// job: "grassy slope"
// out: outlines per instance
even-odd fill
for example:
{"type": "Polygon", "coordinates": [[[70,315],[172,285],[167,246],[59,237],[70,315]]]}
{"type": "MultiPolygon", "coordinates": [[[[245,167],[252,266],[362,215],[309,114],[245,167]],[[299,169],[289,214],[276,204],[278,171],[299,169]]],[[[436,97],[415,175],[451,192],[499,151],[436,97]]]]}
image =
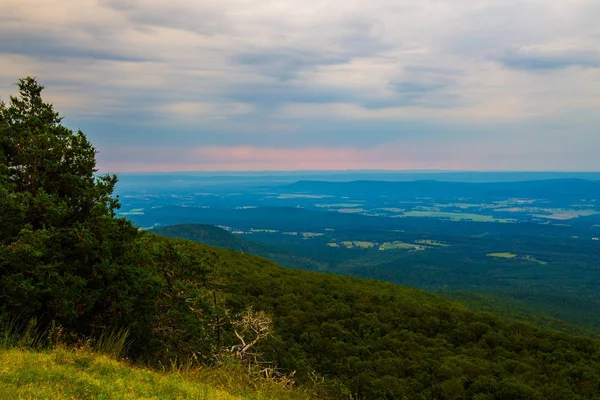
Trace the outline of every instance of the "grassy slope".
{"type": "Polygon", "coordinates": [[[31,350],[17,349],[0,350],[0,399],[124,399],[308,399],[309,395],[304,395],[296,391],[285,390],[272,383],[265,381],[252,381],[241,371],[231,368],[207,368],[181,372],[161,373],[148,369],[134,366],[106,355],[99,354],[88,351],[72,351],[60,349],[39,352],[31,350]]]}

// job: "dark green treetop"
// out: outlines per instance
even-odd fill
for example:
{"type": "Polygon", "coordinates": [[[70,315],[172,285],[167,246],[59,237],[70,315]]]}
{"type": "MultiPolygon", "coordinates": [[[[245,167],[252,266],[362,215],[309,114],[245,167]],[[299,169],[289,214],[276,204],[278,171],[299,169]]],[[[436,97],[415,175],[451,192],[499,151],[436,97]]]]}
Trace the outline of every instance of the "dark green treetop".
{"type": "Polygon", "coordinates": [[[33,78],[28,77],[17,81],[18,95],[10,97],[9,103],[0,103],[0,303],[6,311],[46,319],[56,319],[65,325],[101,315],[95,312],[99,307],[116,315],[122,312],[114,309],[119,294],[109,288],[110,277],[117,274],[128,244],[139,235],[137,231],[127,220],[115,218],[118,202],[112,195],[117,180],[115,175],[96,176],[96,151],[82,131],[74,132],[62,124],[62,119],[49,103],[42,101],[43,87],[33,78]]]}

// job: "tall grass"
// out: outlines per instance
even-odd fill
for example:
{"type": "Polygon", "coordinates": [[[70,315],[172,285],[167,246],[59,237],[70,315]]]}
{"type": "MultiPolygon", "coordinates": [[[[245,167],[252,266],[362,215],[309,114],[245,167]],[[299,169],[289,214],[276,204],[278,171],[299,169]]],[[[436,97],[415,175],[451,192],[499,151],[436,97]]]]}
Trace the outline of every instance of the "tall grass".
{"type": "Polygon", "coordinates": [[[23,398],[69,399],[76,398],[102,398],[127,399],[150,398],[180,399],[185,398],[208,399],[254,399],[259,400],[324,398],[319,388],[287,388],[285,383],[272,379],[261,379],[258,374],[249,374],[244,367],[230,360],[213,367],[201,366],[194,362],[170,364],[161,371],[154,370],[140,364],[136,365],[121,359],[132,342],[128,339],[128,330],[116,328],[103,330],[96,339],[86,339],[73,342],[58,324],[52,324],[46,329],[40,328],[35,319],[24,323],[6,314],[0,314],[0,400],[23,398]]]}
{"type": "Polygon", "coordinates": [[[131,342],[128,338],[129,333],[128,329],[113,328],[103,330],[97,341],[93,344],[92,348],[97,352],[118,357],[124,356],[128,352],[131,342]]]}
{"type": "Polygon", "coordinates": [[[31,319],[26,323],[21,322],[17,319],[5,313],[0,313],[0,349],[19,348],[30,348],[39,349],[44,345],[45,334],[41,332],[35,319],[31,319]]]}
{"type": "Polygon", "coordinates": [[[0,349],[8,349],[17,348],[41,350],[67,346],[68,342],[73,345],[74,348],[82,348],[90,350],[97,353],[106,354],[117,358],[125,355],[129,349],[131,342],[128,338],[129,330],[120,328],[108,328],[101,331],[100,335],[95,338],[79,338],[73,341],[72,337],[67,341],[62,327],[55,323],[51,323],[49,327],[44,329],[40,327],[35,319],[24,322],[6,313],[0,313],[0,349]]]}

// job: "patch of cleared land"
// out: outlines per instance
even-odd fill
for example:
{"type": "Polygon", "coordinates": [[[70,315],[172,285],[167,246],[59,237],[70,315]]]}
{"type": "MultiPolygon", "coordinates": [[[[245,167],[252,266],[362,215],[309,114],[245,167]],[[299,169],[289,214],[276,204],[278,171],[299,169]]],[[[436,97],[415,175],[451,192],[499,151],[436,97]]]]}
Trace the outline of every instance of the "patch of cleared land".
{"type": "Polygon", "coordinates": [[[251,228],[250,231],[256,233],[275,233],[279,232],[278,230],[268,229],[257,229],[251,228]]]}
{"type": "Polygon", "coordinates": [[[425,239],[421,239],[423,240],[416,240],[415,243],[427,245],[431,246],[444,247],[450,247],[450,245],[446,243],[438,241],[425,239]]]}
{"type": "Polygon", "coordinates": [[[587,209],[578,210],[574,209],[551,208],[535,207],[510,207],[506,208],[498,208],[496,211],[522,213],[526,213],[536,218],[541,218],[555,220],[566,220],[599,214],[599,211],[587,209]]]}
{"type": "Polygon", "coordinates": [[[475,208],[482,208],[488,206],[485,204],[481,204],[461,203],[453,203],[441,204],[437,203],[439,204],[435,204],[435,207],[444,208],[458,208],[462,209],[475,208]]]}
{"type": "Polygon", "coordinates": [[[305,238],[317,237],[325,235],[324,234],[324,233],[306,232],[302,232],[301,235],[305,238]]]}
{"type": "Polygon", "coordinates": [[[488,256],[497,258],[514,259],[515,259],[527,261],[535,263],[542,265],[547,265],[548,263],[544,261],[538,259],[530,255],[523,255],[523,256],[512,253],[507,252],[503,252],[501,253],[490,253],[486,255],[488,256]]]}
{"type": "Polygon", "coordinates": [[[511,219],[497,218],[493,216],[487,215],[476,214],[468,213],[454,213],[448,212],[426,211],[410,211],[403,214],[407,217],[425,217],[440,218],[449,219],[455,221],[470,220],[476,222],[486,222],[509,223],[514,223],[518,221],[515,219],[511,219]]]}
{"type": "Polygon", "coordinates": [[[567,220],[576,218],[589,216],[599,214],[599,212],[594,210],[562,210],[558,209],[556,210],[552,210],[550,214],[535,214],[532,216],[539,218],[543,218],[555,220],[567,220]]]}
{"type": "Polygon", "coordinates": [[[522,257],[522,259],[536,263],[542,265],[547,265],[548,263],[544,261],[542,261],[534,257],[529,255],[526,255],[522,257]]]}
{"type": "Polygon", "coordinates": [[[485,254],[490,257],[501,258],[506,258],[510,259],[518,257],[517,256],[516,254],[507,252],[501,252],[497,253],[493,253],[485,254]]]}
{"type": "Polygon", "coordinates": [[[315,204],[316,207],[325,208],[346,208],[359,207],[363,205],[359,203],[336,203],[334,204],[315,204]]]}
{"type": "Polygon", "coordinates": [[[341,213],[358,213],[366,211],[362,208],[343,208],[336,210],[341,213]]]}
{"type": "Polygon", "coordinates": [[[379,250],[405,249],[419,250],[423,250],[427,247],[414,244],[407,243],[399,241],[396,241],[392,242],[386,242],[382,244],[379,246],[379,250]]]}
{"type": "Polygon", "coordinates": [[[375,245],[375,243],[366,241],[344,241],[340,243],[347,248],[373,248],[375,245]]]}
{"type": "Polygon", "coordinates": [[[297,236],[299,234],[296,232],[282,232],[282,234],[287,235],[293,236],[297,236]]]}
{"type": "Polygon", "coordinates": [[[302,194],[283,194],[279,195],[274,198],[283,199],[293,199],[297,198],[314,199],[319,199],[332,197],[333,196],[322,195],[302,194]]]}
{"type": "Polygon", "coordinates": [[[332,243],[327,243],[327,246],[331,247],[338,248],[340,247],[338,243],[330,242],[332,243]]]}

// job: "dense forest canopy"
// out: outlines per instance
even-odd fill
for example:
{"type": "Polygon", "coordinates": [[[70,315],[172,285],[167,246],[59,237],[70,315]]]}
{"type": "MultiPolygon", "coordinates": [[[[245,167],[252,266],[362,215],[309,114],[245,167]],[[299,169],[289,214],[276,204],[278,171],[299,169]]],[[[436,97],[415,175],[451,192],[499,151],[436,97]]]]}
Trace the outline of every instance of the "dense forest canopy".
{"type": "Polygon", "coordinates": [[[25,319],[36,318],[43,327],[57,322],[74,335],[97,335],[107,328],[125,328],[131,332],[130,358],[156,365],[181,360],[210,364],[219,359],[228,348],[242,353],[249,347],[240,345],[240,337],[251,330],[243,322],[254,318],[266,333],[252,351],[262,361],[276,364],[281,371],[295,372],[299,382],[321,381],[331,398],[400,399],[600,399],[600,341],[535,328],[527,324],[506,322],[491,313],[474,312],[459,304],[419,290],[377,281],[286,269],[260,257],[140,232],[124,219],[114,216],[119,203],[111,196],[116,180],[115,176],[95,176],[95,152],[83,133],[66,129],[51,105],[41,100],[42,87],[30,77],[18,82],[19,94],[0,106],[0,311],[25,319]]]}

